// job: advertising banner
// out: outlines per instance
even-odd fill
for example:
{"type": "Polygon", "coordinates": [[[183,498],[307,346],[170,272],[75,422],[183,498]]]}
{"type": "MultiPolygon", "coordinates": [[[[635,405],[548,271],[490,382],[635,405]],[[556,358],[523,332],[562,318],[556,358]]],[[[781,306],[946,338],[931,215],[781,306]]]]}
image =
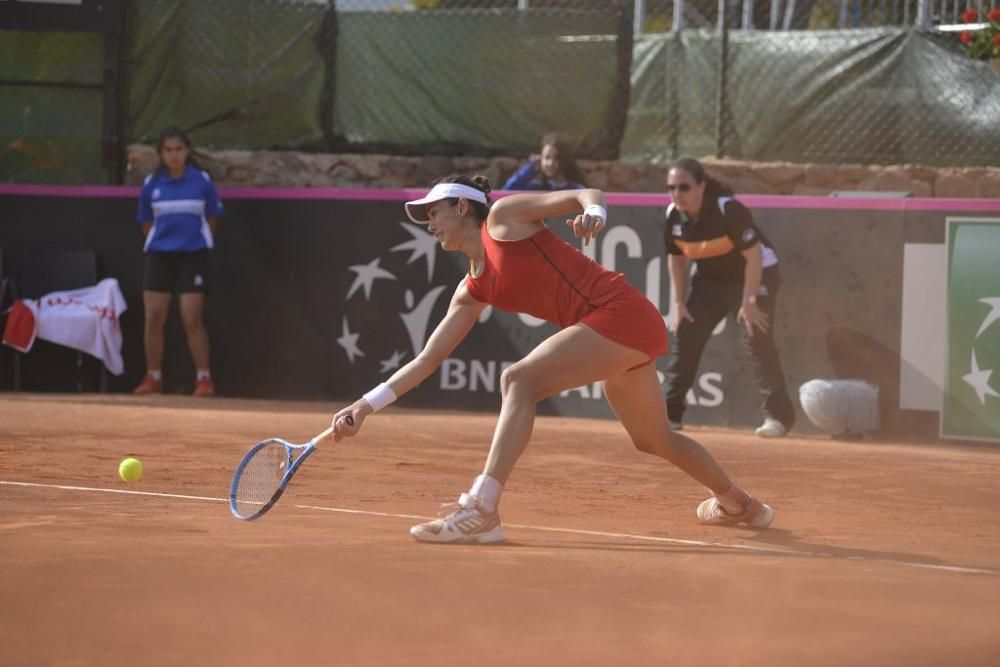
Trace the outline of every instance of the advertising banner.
{"type": "Polygon", "coordinates": [[[1000,218],[949,217],[947,221],[948,266],[947,307],[947,348],[945,386],[940,435],[952,438],[1000,441],[1000,218]]]}

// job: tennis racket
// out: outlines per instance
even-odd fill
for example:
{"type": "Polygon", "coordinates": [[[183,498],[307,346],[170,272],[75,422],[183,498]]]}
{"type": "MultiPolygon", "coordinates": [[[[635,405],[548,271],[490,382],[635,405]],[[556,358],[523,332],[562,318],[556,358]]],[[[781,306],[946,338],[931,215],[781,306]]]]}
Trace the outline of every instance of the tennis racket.
{"type": "MultiPolygon", "coordinates": [[[[279,438],[272,438],[259,442],[248,450],[235,471],[230,487],[230,510],[236,518],[247,521],[257,519],[265,513],[278,501],[293,476],[305,461],[316,450],[316,445],[333,433],[332,426],[304,444],[293,444],[279,438]]],[[[346,416],[347,423],[353,426],[353,417],[346,416]]]]}

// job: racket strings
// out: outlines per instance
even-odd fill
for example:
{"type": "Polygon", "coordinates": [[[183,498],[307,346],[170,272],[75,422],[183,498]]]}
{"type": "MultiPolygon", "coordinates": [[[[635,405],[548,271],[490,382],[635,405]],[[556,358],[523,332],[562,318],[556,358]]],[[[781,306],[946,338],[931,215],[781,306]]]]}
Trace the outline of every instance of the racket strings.
{"type": "Polygon", "coordinates": [[[241,473],[235,493],[236,508],[240,515],[248,516],[260,510],[261,506],[269,502],[279,488],[281,482],[288,470],[290,458],[288,451],[283,445],[273,442],[261,447],[246,464],[241,473]]]}

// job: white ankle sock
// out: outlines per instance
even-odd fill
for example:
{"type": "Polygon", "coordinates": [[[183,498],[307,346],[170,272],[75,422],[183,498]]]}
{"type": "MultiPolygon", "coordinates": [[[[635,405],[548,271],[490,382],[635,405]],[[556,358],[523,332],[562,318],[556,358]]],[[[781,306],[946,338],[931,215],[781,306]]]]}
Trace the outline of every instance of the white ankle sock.
{"type": "Polygon", "coordinates": [[[211,374],[210,370],[199,369],[196,376],[198,381],[211,380],[211,374]]]}
{"type": "Polygon", "coordinates": [[[496,512],[501,494],[504,486],[497,480],[485,474],[480,474],[474,481],[469,491],[469,495],[473,496],[480,500],[483,508],[486,512],[491,513],[496,512]]]}
{"type": "Polygon", "coordinates": [[[148,370],[147,373],[150,378],[156,381],[162,380],[162,370],[148,370]]]}

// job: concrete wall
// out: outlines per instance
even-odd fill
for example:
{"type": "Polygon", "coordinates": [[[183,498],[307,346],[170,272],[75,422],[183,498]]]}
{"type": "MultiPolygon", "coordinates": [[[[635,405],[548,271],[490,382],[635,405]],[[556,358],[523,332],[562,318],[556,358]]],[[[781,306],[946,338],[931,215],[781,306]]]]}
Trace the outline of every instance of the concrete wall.
{"type": "MultiPolygon", "coordinates": [[[[495,189],[499,189],[519,165],[519,160],[507,157],[492,158],[476,157],[451,158],[440,156],[406,157],[383,155],[344,155],[257,151],[216,151],[203,153],[200,158],[218,182],[228,185],[303,187],[371,187],[375,188],[424,187],[437,178],[452,173],[483,174],[489,177],[495,189]]],[[[710,173],[728,182],[737,193],[824,196],[835,191],[905,191],[916,197],[955,198],[1000,198],[1000,168],[934,168],[909,165],[886,166],[801,164],[745,162],[703,158],[710,173]]],[[[589,185],[613,192],[663,192],[666,176],[666,166],[583,160],[579,163],[589,185]]],[[[134,145],[129,148],[128,183],[139,184],[157,165],[157,156],[153,147],[134,145]]]]}

